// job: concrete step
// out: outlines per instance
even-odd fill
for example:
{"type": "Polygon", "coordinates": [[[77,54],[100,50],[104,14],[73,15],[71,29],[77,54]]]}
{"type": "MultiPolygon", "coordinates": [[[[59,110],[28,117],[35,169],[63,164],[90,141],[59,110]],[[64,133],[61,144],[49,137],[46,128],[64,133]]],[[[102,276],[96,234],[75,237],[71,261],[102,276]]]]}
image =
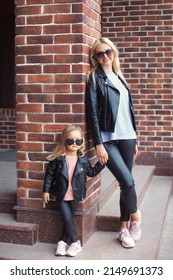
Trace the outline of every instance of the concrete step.
{"type": "MultiPolygon", "coordinates": [[[[119,201],[120,191],[118,187],[116,187],[115,190],[111,196],[99,212],[97,216],[97,228],[98,230],[111,231],[118,231],[119,229],[120,223],[119,218],[120,214],[119,207],[119,201]]],[[[135,165],[133,169],[133,174],[135,182],[137,196],[138,198],[138,208],[140,205],[142,200],[147,188],[148,188],[150,182],[154,173],[155,167],[153,166],[147,166],[135,165]]]]}
{"type": "MultiPolygon", "coordinates": [[[[169,259],[173,259],[173,250],[170,242],[173,238],[173,231],[172,227],[173,215],[173,196],[171,195],[172,189],[172,177],[164,177],[154,176],[144,196],[140,206],[140,209],[142,213],[142,237],[140,241],[136,243],[136,246],[132,249],[126,249],[122,247],[118,239],[118,232],[113,232],[99,231],[95,232],[82,249],[82,252],[77,255],[73,260],[138,260],[169,259]]],[[[56,247],[56,244],[42,243],[38,242],[33,246],[6,243],[0,242],[0,259],[45,260],[67,260],[67,257],[55,257],[54,255],[56,247]]]]}
{"type": "Polygon", "coordinates": [[[17,203],[16,198],[15,199],[9,198],[0,198],[0,213],[9,213],[7,214],[11,213],[15,213],[14,208],[14,207],[17,203]]]}
{"type": "Polygon", "coordinates": [[[23,223],[16,222],[15,217],[15,215],[11,214],[1,213],[0,216],[0,242],[12,243],[21,244],[33,245],[34,244],[38,241],[38,225],[35,224],[23,223]]]}
{"type": "Polygon", "coordinates": [[[172,230],[173,212],[172,208],[173,204],[172,189],[173,178],[171,177],[153,176],[148,188],[146,191],[140,206],[140,209],[142,213],[142,237],[140,241],[136,243],[136,245],[133,249],[129,250],[123,248],[120,243],[118,239],[118,232],[113,232],[99,231],[95,232],[88,242],[84,246],[82,254],[84,259],[99,259],[136,260],[165,259],[173,259],[173,250],[171,245],[173,240],[173,228],[172,230]]]}
{"type": "Polygon", "coordinates": [[[163,260],[167,259],[168,260],[173,260],[173,246],[172,248],[173,240],[173,190],[168,204],[167,212],[165,216],[165,218],[163,226],[162,237],[160,241],[160,245],[157,254],[157,259],[163,260]]]}

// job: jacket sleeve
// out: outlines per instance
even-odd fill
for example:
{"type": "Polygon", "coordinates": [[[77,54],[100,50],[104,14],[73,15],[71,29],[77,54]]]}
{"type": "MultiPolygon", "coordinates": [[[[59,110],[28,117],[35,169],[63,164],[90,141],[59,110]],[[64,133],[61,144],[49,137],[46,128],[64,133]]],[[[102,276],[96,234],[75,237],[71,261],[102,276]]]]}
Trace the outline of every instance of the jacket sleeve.
{"type": "Polygon", "coordinates": [[[102,139],[101,134],[99,123],[98,114],[99,107],[98,105],[96,84],[94,84],[94,82],[91,74],[90,73],[86,86],[86,100],[85,98],[86,106],[86,111],[87,123],[91,131],[94,143],[94,145],[101,144],[103,143],[102,139]]]}
{"type": "Polygon", "coordinates": [[[56,160],[52,160],[54,161],[50,161],[48,164],[45,175],[43,187],[43,192],[47,192],[50,193],[52,187],[54,182],[55,182],[56,168],[56,160]]]}
{"type": "Polygon", "coordinates": [[[96,176],[97,175],[105,168],[105,165],[101,165],[98,161],[93,167],[89,161],[88,159],[87,162],[87,176],[92,177],[96,176]]]}

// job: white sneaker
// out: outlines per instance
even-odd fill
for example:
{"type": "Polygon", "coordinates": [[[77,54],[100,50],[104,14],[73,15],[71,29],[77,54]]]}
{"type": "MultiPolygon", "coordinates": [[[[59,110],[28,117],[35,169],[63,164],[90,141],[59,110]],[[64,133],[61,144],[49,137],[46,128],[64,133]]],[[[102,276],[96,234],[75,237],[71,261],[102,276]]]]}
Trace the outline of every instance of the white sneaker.
{"type": "Polygon", "coordinates": [[[71,244],[68,249],[66,253],[67,256],[69,256],[73,257],[77,255],[77,253],[81,252],[81,250],[82,250],[80,241],[78,241],[76,242],[71,244]]]}
{"type": "Polygon", "coordinates": [[[65,243],[65,242],[61,240],[61,242],[60,240],[57,244],[57,248],[55,254],[55,256],[65,256],[67,251],[67,243],[65,243]]]}
{"type": "Polygon", "coordinates": [[[120,232],[119,233],[119,239],[121,242],[123,247],[128,248],[133,248],[135,245],[135,243],[130,234],[128,229],[126,228],[122,228],[120,232]]]}
{"type": "Polygon", "coordinates": [[[139,210],[137,211],[139,218],[140,221],[139,222],[133,221],[130,222],[130,224],[129,231],[131,236],[135,242],[139,241],[141,237],[141,213],[139,210]]]}

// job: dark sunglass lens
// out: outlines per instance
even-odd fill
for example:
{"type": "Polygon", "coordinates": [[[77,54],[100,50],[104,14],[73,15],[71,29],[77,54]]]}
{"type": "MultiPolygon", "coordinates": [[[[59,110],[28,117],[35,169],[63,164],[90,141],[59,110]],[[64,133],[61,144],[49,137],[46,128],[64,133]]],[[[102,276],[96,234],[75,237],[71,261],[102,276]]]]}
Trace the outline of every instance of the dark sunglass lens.
{"type": "Polygon", "coordinates": [[[78,146],[82,145],[83,144],[83,140],[81,139],[79,139],[75,141],[78,146]]]}
{"type": "Polygon", "coordinates": [[[105,54],[108,56],[112,55],[113,51],[112,49],[107,49],[109,50],[106,50],[105,54]]]}
{"type": "Polygon", "coordinates": [[[75,142],[74,141],[73,139],[66,139],[66,144],[70,146],[71,145],[75,142]]]}
{"type": "Polygon", "coordinates": [[[77,145],[79,146],[83,144],[83,139],[76,139],[78,140],[70,139],[66,139],[66,144],[69,145],[69,146],[74,144],[75,142],[76,144],[77,145]]]}
{"type": "Polygon", "coordinates": [[[94,55],[98,58],[100,58],[104,56],[104,52],[99,52],[94,55]]]}
{"type": "Polygon", "coordinates": [[[94,55],[98,58],[100,58],[104,57],[105,53],[107,56],[111,56],[113,52],[113,50],[112,49],[108,49],[104,52],[99,52],[94,55]]]}

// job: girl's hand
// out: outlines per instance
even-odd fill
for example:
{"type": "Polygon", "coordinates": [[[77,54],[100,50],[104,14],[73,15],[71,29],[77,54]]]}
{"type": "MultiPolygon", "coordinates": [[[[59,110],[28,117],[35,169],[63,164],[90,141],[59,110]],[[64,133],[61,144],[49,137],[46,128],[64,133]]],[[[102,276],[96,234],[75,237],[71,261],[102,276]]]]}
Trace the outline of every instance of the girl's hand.
{"type": "Polygon", "coordinates": [[[45,192],[43,194],[43,201],[46,203],[48,203],[49,199],[49,193],[45,192]]]}
{"type": "Polygon", "coordinates": [[[107,163],[108,159],[108,155],[106,149],[105,149],[103,144],[98,144],[100,145],[96,145],[96,152],[98,160],[100,163],[100,164],[105,165],[107,163]]]}
{"type": "Polygon", "coordinates": [[[138,154],[138,148],[137,143],[135,147],[134,158],[136,158],[138,154]]]}

